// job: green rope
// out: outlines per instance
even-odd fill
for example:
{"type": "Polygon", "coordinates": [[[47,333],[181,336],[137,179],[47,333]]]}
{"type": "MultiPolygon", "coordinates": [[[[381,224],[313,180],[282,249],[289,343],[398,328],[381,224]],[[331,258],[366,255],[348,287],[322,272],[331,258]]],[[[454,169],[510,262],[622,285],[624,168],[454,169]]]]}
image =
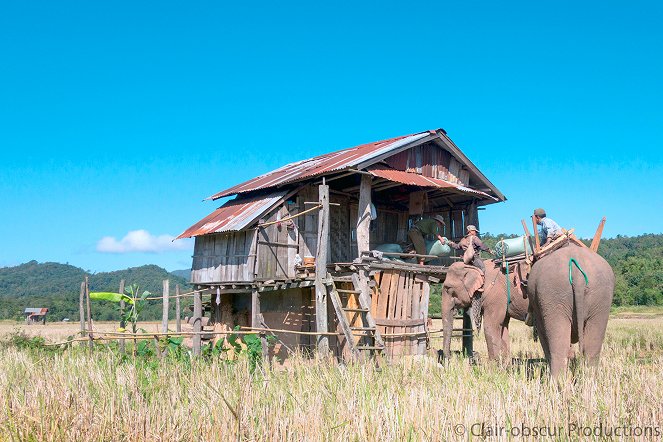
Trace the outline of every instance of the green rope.
{"type": "Polygon", "coordinates": [[[508,312],[508,307],[511,303],[510,281],[509,278],[509,264],[508,260],[505,261],[506,265],[506,275],[507,295],[507,314],[508,312]]]}
{"type": "Polygon", "coordinates": [[[585,284],[588,285],[588,278],[585,272],[574,258],[571,258],[569,262],[569,281],[571,285],[573,284],[572,269],[572,268],[573,263],[583,275],[585,280],[585,284]]]}

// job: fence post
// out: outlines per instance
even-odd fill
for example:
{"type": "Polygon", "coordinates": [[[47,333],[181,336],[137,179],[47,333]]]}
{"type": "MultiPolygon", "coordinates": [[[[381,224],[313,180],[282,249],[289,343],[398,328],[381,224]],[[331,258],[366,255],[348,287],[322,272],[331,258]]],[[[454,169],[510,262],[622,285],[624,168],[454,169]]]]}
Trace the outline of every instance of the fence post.
{"type": "Polygon", "coordinates": [[[89,280],[87,276],[85,278],[85,291],[86,297],[87,313],[88,327],[89,347],[91,353],[93,349],[93,332],[92,327],[91,308],[91,304],[89,288],[89,280]]]}
{"type": "Polygon", "coordinates": [[[176,331],[177,333],[181,333],[181,314],[180,293],[180,288],[179,284],[176,285],[175,294],[176,292],[175,307],[176,311],[175,315],[176,327],[176,331]]]}
{"type": "Polygon", "coordinates": [[[163,299],[162,322],[162,333],[168,333],[169,307],[169,280],[167,279],[163,281],[163,299]]]}
{"type": "Polygon", "coordinates": [[[462,340],[463,352],[466,357],[473,358],[474,354],[473,349],[473,339],[474,331],[471,319],[468,313],[468,309],[464,309],[463,316],[463,323],[462,340]]]}
{"type": "MultiPolygon", "coordinates": [[[[84,307],[85,291],[85,281],[82,281],[80,289],[79,306],[80,331],[81,338],[86,335],[85,320],[85,311],[84,307]]],[[[86,344],[82,341],[81,344],[83,346],[86,344]]]]}
{"type": "MultiPolygon", "coordinates": [[[[124,300],[120,300],[120,316],[121,314],[120,323],[120,329],[125,330],[126,326],[126,322],[124,319],[126,304],[124,300]]],[[[125,339],[120,337],[119,342],[119,348],[121,353],[124,354],[125,352],[125,339]]],[[[125,279],[121,279],[119,287],[119,293],[124,295],[125,285],[125,279]]]]}
{"type": "Polygon", "coordinates": [[[195,291],[194,296],[193,328],[194,334],[192,341],[193,341],[193,346],[192,351],[194,356],[200,355],[201,351],[201,336],[200,332],[202,331],[202,296],[200,291],[195,291]]]}

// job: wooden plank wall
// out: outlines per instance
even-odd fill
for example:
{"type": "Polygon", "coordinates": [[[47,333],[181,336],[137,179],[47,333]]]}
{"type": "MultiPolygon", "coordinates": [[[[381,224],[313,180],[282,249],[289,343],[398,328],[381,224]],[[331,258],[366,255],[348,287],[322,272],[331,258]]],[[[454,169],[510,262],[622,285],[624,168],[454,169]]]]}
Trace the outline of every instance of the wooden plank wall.
{"type": "MultiPolygon", "coordinates": [[[[295,255],[299,252],[298,225],[294,220],[270,225],[257,229],[257,248],[256,279],[286,279],[295,277],[295,255]]],[[[299,212],[299,206],[295,203],[286,202],[268,214],[263,219],[264,224],[280,220],[299,212]]]]}
{"type": "MultiPolygon", "coordinates": [[[[373,291],[372,298],[371,312],[378,326],[378,331],[383,334],[423,332],[425,323],[428,317],[428,306],[430,289],[428,279],[412,272],[398,271],[381,271],[374,276],[377,284],[373,291]]],[[[425,334],[417,336],[395,337],[384,336],[386,355],[390,358],[409,355],[425,354],[426,350],[425,334]]]]}
{"type": "Polygon", "coordinates": [[[232,232],[199,236],[195,240],[191,279],[191,283],[210,283],[234,281],[253,281],[253,276],[251,271],[255,254],[255,231],[232,232]]]}
{"type": "Polygon", "coordinates": [[[462,167],[461,163],[448,152],[432,142],[430,142],[404,151],[386,159],[385,162],[390,166],[396,169],[416,173],[433,178],[437,178],[464,185],[469,185],[469,171],[462,167]]]}

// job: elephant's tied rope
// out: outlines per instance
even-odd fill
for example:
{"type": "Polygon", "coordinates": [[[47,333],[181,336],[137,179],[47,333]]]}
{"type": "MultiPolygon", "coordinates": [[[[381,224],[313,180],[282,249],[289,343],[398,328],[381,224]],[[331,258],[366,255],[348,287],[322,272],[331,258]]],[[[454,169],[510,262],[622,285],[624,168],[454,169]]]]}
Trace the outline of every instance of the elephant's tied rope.
{"type": "Polygon", "coordinates": [[[585,284],[587,287],[588,283],[588,278],[585,272],[584,271],[575,259],[576,258],[571,258],[569,262],[569,279],[570,285],[573,285],[572,267],[574,264],[583,275],[585,279],[585,284]]]}

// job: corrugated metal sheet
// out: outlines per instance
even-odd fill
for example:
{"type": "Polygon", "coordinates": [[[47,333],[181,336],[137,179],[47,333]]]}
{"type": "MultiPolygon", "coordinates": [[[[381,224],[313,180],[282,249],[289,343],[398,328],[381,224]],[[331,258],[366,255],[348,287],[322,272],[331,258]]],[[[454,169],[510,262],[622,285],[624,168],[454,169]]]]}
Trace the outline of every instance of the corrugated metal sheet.
{"type": "Polygon", "coordinates": [[[231,231],[238,231],[246,227],[253,221],[277,203],[285,196],[286,192],[285,190],[266,195],[248,198],[244,198],[238,197],[232,200],[228,201],[209,215],[195,224],[179,235],[176,239],[185,238],[207,234],[231,231]]]}
{"type": "Polygon", "coordinates": [[[323,155],[309,159],[289,164],[270,172],[218,193],[208,198],[213,200],[224,197],[260,189],[264,189],[301,180],[329,172],[350,168],[397,148],[421,139],[435,132],[429,131],[362,145],[323,155]]]}
{"type": "Polygon", "coordinates": [[[366,170],[373,175],[391,181],[398,182],[403,184],[422,187],[445,188],[452,188],[460,192],[478,195],[495,200],[498,200],[492,196],[480,191],[468,188],[464,186],[439,179],[428,177],[414,173],[392,169],[381,166],[371,166],[366,170]]]}

